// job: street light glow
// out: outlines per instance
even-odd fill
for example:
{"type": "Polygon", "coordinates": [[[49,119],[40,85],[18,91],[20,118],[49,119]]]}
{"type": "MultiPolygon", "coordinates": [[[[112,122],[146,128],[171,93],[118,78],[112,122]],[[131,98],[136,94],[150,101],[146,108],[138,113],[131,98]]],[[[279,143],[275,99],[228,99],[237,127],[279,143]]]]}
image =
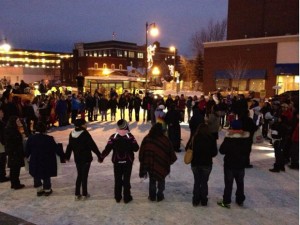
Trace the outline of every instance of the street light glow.
{"type": "Polygon", "coordinates": [[[154,67],[152,71],[152,74],[155,75],[159,75],[160,73],[160,71],[158,67],[154,67]]]}
{"type": "Polygon", "coordinates": [[[158,36],[159,32],[159,31],[155,24],[152,24],[154,25],[150,27],[150,35],[154,37],[158,36]]]}

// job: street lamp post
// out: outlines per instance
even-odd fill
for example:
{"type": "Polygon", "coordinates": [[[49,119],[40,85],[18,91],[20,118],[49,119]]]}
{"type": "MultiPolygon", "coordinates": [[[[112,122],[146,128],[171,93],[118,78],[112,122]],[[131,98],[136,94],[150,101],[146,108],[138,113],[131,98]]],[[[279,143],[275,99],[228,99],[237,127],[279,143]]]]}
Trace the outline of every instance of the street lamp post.
{"type": "Polygon", "coordinates": [[[145,93],[147,93],[148,83],[148,78],[149,60],[148,56],[149,58],[148,47],[148,36],[149,28],[153,27],[152,28],[150,31],[150,34],[153,36],[157,36],[158,34],[158,30],[155,23],[150,23],[149,25],[147,21],[146,23],[146,44],[145,48],[146,56],[146,61],[145,66],[146,64],[145,68],[146,66],[145,75],[145,93]]]}

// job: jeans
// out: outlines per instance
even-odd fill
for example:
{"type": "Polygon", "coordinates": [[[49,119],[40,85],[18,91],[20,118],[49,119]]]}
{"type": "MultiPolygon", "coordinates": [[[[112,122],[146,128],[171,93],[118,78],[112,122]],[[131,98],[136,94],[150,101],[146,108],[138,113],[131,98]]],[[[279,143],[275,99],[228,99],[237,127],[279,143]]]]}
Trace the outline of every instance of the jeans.
{"type": "Polygon", "coordinates": [[[37,178],[34,178],[34,187],[37,188],[43,186],[43,189],[46,190],[50,190],[51,188],[51,179],[50,177],[48,178],[41,179],[37,178]]]}
{"type": "Polygon", "coordinates": [[[83,196],[87,196],[88,193],[87,188],[87,184],[89,171],[91,163],[89,162],[87,163],[76,163],[77,173],[76,186],[75,191],[75,195],[81,195],[80,189],[82,186],[82,194],[83,196]]]}
{"type": "Polygon", "coordinates": [[[114,191],[115,195],[115,199],[119,202],[122,198],[122,187],[123,189],[124,201],[125,201],[129,200],[132,196],[131,195],[131,190],[130,192],[131,186],[130,181],[132,169],[132,163],[127,163],[115,163],[114,165],[114,169],[115,187],[114,191]]]}
{"type": "Polygon", "coordinates": [[[192,167],[192,169],[194,177],[193,199],[194,204],[195,203],[199,203],[201,201],[202,204],[206,204],[208,200],[207,195],[208,197],[208,182],[210,174],[212,170],[212,166],[194,166],[196,167],[192,167]]]}
{"type": "Polygon", "coordinates": [[[236,192],[236,201],[238,204],[242,204],[245,199],[244,190],[244,182],[245,170],[244,168],[240,169],[235,169],[225,168],[224,166],[224,178],[225,186],[223,198],[223,202],[226,204],[230,204],[231,203],[231,199],[233,184],[234,179],[236,182],[237,189],[236,192]]]}
{"type": "Polygon", "coordinates": [[[156,199],[156,195],[158,199],[159,198],[164,198],[164,196],[163,192],[165,189],[165,179],[159,181],[154,178],[153,179],[153,175],[149,174],[149,197],[152,199],[156,199]]]}

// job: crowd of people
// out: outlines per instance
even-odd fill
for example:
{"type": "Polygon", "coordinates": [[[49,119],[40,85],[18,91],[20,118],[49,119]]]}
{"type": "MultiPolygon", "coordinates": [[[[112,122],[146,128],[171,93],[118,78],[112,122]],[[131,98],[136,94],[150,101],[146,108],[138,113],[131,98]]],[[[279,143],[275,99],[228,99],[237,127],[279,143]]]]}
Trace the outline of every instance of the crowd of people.
{"type": "Polygon", "coordinates": [[[75,195],[76,200],[90,198],[87,186],[89,171],[92,159],[92,152],[96,155],[100,163],[112,152],[112,161],[114,165],[115,187],[114,197],[117,203],[123,199],[125,203],[132,201],[130,179],[134,157],[134,152],[139,152],[140,170],[139,174],[141,178],[149,176],[149,201],[160,201],[164,200],[165,178],[170,171],[170,167],[177,159],[175,152],[180,152],[181,137],[180,122],[189,122],[190,132],[190,137],[185,148],[192,147],[193,151],[193,159],[191,163],[191,167],[194,177],[194,185],[192,202],[194,206],[202,205],[206,207],[208,199],[208,182],[213,163],[212,158],[218,154],[217,142],[219,130],[223,128],[227,128],[225,137],[219,149],[220,154],[224,154],[224,176],[225,186],[223,198],[218,204],[223,207],[230,208],[233,180],[237,182],[236,203],[241,206],[246,198],[244,192],[244,182],[245,168],[252,168],[250,157],[255,132],[262,130],[262,136],[274,146],[275,162],[271,172],[278,172],[285,171],[285,166],[288,162],[291,169],[299,169],[299,125],[298,119],[299,109],[298,102],[291,99],[282,100],[276,97],[262,104],[256,99],[248,100],[243,95],[223,97],[219,95],[212,95],[207,99],[203,96],[189,96],[179,95],[174,98],[170,95],[165,99],[161,96],[148,93],[142,97],[138,94],[125,92],[119,96],[113,88],[107,96],[100,92],[71,94],[67,95],[57,92],[48,96],[43,92],[31,101],[12,94],[15,88],[8,88],[2,96],[0,106],[0,127],[1,131],[0,160],[0,182],[11,181],[11,189],[20,189],[24,187],[19,178],[20,170],[24,165],[24,159],[29,160],[29,173],[34,177],[34,186],[37,190],[37,196],[48,196],[52,193],[51,178],[57,175],[55,155],[59,155],[62,161],[69,160],[73,151],[77,172],[75,195]],[[110,136],[106,146],[101,152],[86,128],[88,123],[94,121],[102,122],[109,120],[108,115],[113,123],[115,120],[118,131],[110,136]],[[51,136],[47,135],[47,130],[56,126],[56,121],[60,127],[73,124],[75,129],[70,133],[68,145],[65,153],[51,136]],[[128,121],[139,121],[140,110],[142,110],[143,122],[150,122],[152,127],[139,145],[130,130],[128,121]],[[6,177],[6,163],[10,170],[10,177],[6,177]],[[22,133],[28,138],[25,144],[22,133]],[[249,109],[254,113],[251,117],[249,109]]]}

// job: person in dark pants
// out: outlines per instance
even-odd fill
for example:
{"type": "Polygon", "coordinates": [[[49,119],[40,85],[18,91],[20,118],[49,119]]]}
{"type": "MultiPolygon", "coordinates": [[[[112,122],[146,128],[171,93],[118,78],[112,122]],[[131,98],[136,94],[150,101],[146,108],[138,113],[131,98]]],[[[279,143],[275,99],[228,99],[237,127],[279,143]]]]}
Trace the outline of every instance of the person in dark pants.
{"type": "Polygon", "coordinates": [[[239,115],[238,116],[242,124],[242,130],[249,132],[250,135],[248,139],[247,152],[246,167],[244,168],[253,168],[253,165],[251,165],[250,160],[250,156],[252,149],[253,141],[253,137],[256,130],[260,128],[257,126],[256,125],[251,117],[250,118],[249,110],[246,110],[245,112],[239,115]]]}
{"type": "Polygon", "coordinates": [[[6,171],[7,155],[5,151],[5,145],[4,134],[5,124],[3,120],[2,120],[4,116],[4,113],[2,108],[0,108],[0,183],[9,181],[10,180],[7,176],[6,178],[6,171]]]}
{"type": "Polygon", "coordinates": [[[198,127],[195,133],[189,142],[192,147],[193,151],[193,158],[191,162],[191,167],[194,177],[193,200],[193,206],[197,206],[201,203],[202,206],[206,206],[208,201],[208,182],[210,174],[212,170],[212,158],[216,156],[218,152],[217,147],[217,143],[215,137],[210,133],[209,128],[207,124],[202,123],[198,127]]]}
{"type": "Polygon", "coordinates": [[[101,154],[97,146],[89,132],[85,129],[87,128],[86,123],[84,119],[76,119],[74,123],[75,129],[71,133],[69,137],[69,143],[68,143],[65,155],[66,160],[70,159],[72,151],[74,152],[74,157],[76,165],[77,171],[77,175],[75,193],[75,200],[80,200],[80,199],[84,200],[90,197],[87,186],[88,178],[89,171],[91,163],[93,159],[91,151],[97,155],[99,163],[101,159],[101,154]],[[82,188],[82,196],[81,193],[81,186],[82,188]]]}
{"type": "Polygon", "coordinates": [[[276,172],[285,171],[285,165],[284,154],[283,149],[287,140],[289,126],[288,123],[288,119],[286,116],[282,115],[278,118],[274,120],[276,120],[271,126],[271,134],[274,150],[275,156],[275,160],[274,167],[268,170],[271,172],[276,172]]]}
{"type": "Polygon", "coordinates": [[[249,132],[241,130],[242,128],[241,122],[238,120],[234,120],[231,125],[233,130],[228,130],[224,139],[219,149],[220,153],[225,155],[224,160],[224,177],[225,187],[224,191],[223,200],[218,202],[218,205],[226,208],[230,208],[231,199],[233,184],[233,182],[235,179],[237,188],[236,193],[236,203],[240,206],[242,206],[245,199],[244,188],[244,180],[247,152],[248,139],[250,135],[249,132]]]}
{"type": "Polygon", "coordinates": [[[63,150],[59,148],[53,137],[46,134],[47,128],[45,124],[41,122],[38,122],[36,128],[36,134],[29,136],[29,137],[26,143],[25,152],[26,157],[29,161],[29,171],[30,175],[34,178],[34,186],[37,190],[37,196],[48,196],[52,194],[51,177],[57,176],[57,166],[56,155],[59,155],[61,159],[64,159],[64,154],[63,150]]]}
{"type": "Polygon", "coordinates": [[[11,188],[17,190],[17,189],[21,189],[25,187],[25,185],[20,183],[20,179],[19,179],[21,167],[24,167],[25,163],[24,164],[25,153],[24,155],[23,139],[22,135],[18,128],[22,126],[22,124],[20,120],[17,116],[10,116],[7,123],[5,130],[5,151],[7,152],[8,158],[8,167],[10,168],[10,172],[11,188]]]}
{"type": "Polygon", "coordinates": [[[165,137],[163,127],[161,123],[157,123],[153,125],[148,134],[143,139],[139,153],[140,169],[139,176],[142,178],[147,176],[147,172],[149,175],[149,194],[148,199],[151,201],[162,201],[164,198],[165,182],[165,178],[170,172],[170,166],[177,160],[177,156],[173,150],[172,144],[168,137],[165,137]]]}
{"type": "Polygon", "coordinates": [[[135,116],[136,122],[139,122],[139,115],[142,102],[142,100],[138,94],[136,94],[134,98],[134,104],[135,116]]]}
{"type": "Polygon", "coordinates": [[[167,130],[168,136],[171,141],[173,144],[173,148],[175,152],[181,152],[180,148],[181,138],[181,126],[180,128],[181,115],[179,111],[175,109],[175,105],[173,104],[172,104],[169,111],[167,112],[165,117],[165,121],[167,125],[167,130]]]}
{"type": "Polygon", "coordinates": [[[117,122],[118,129],[117,132],[111,135],[102,154],[102,162],[106,156],[113,150],[112,160],[114,167],[114,172],[115,184],[114,193],[116,202],[119,203],[122,198],[122,188],[123,190],[124,203],[128,203],[133,200],[130,189],[131,189],[130,179],[134,158],[134,152],[138,152],[139,146],[134,136],[130,133],[127,121],[122,119],[117,122]]]}

